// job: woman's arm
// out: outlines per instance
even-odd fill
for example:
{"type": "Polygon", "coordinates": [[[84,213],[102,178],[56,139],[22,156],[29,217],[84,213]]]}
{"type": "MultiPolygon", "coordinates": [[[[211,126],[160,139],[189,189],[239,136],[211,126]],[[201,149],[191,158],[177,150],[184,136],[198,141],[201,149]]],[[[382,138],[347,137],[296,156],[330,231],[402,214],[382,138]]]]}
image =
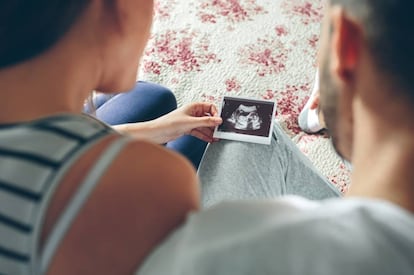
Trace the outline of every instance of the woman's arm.
{"type": "Polygon", "coordinates": [[[182,107],[172,112],[157,119],[147,122],[123,124],[114,126],[114,129],[122,133],[132,135],[134,138],[148,140],[160,144],[162,144],[175,139],[185,134],[189,134],[208,142],[212,142],[214,141],[213,137],[214,127],[222,123],[222,119],[218,115],[216,107],[210,103],[193,103],[182,107]]]}

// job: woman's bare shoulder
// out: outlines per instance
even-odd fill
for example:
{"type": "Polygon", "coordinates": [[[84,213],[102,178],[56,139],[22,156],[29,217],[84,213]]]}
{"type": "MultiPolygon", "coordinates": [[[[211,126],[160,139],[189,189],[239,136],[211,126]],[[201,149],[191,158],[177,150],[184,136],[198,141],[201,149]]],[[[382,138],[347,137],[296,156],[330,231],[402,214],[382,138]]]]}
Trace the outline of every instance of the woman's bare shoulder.
{"type": "Polygon", "coordinates": [[[182,156],[162,146],[144,141],[131,141],[113,164],[113,172],[108,177],[122,179],[131,184],[130,189],[141,191],[148,192],[154,195],[153,199],[158,198],[164,200],[168,198],[174,200],[178,200],[183,203],[190,198],[193,200],[194,205],[198,204],[199,187],[196,172],[191,163],[182,156]]]}
{"type": "Polygon", "coordinates": [[[125,159],[121,161],[134,161],[136,164],[135,164],[131,164],[135,170],[141,168],[136,165],[139,164],[146,170],[146,173],[150,174],[155,173],[150,176],[162,176],[159,172],[160,170],[164,170],[164,172],[175,173],[178,177],[186,173],[186,176],[192,176],[192,179],[195,179],[195,170],[189,161],[186,160],[183,156],[164,147],[164,146],[144,141],[131,141],[122,155],[125,159]],[[176,171],[178,167],[180,170],[176,171]]]}
{"type": "Polygon", "coordinates": [[[103,176],[101,181],[80,213],[68,233],[50,269],[58,274],[132,274],[154,247],[173,231],[177,227],[184,222],[189,212],[197,210],[199,203],[199,190],[197,178],[194,169],[190,163],[181,156],[160,146],[144,141],[131,141],[123,149],[103,176]]]}

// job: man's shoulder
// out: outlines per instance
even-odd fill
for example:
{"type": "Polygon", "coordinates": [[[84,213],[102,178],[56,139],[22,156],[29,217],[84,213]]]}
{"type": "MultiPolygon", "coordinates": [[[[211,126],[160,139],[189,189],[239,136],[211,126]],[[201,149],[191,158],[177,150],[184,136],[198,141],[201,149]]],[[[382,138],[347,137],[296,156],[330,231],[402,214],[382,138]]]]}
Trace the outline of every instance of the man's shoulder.
{"type": "MultiPolygon", "coordinates": [[[[295,198],[287,198],[262,207],[272,209],[253,224],[234,232],[229,238],[236,238],[225,247],[206,255],[214,255],[218,251],[222,251],[221,256],[234,254],[233,258],[244,265],[240,271],[245,270],[252,272],[275,272],[282,274],[320,274],[363,273],[390,274],[397,270],[403,274],[406,269],[408,275],[414,270],[413,258],[409,259],[406,255],[414,255],[414,238],[411,233],[414,229],[414,218],[408,213],[394,205],[381,201],[376,201],[361,199],[335,199],[317,203],[313,203],[306,200],[295,198]]],[[[213,261],[219,261],[219,255],[215,255],[213,261]]],[[[251,214],[246,219],[254,219],[251,214]]],[[[259,208],[257,215],[262,215],[259,208]]]]}
{"type": "MultiPolygon", "coordinates": [[[[224,203],[191,217],[186,225],[169,240],[169,245],[185,248],[187,264],[181,263],[179,259],[175,259],[172,264],[183,270],[191,270],[191,266],[205,272],[200,274],[338,274],[345,273],[377,272],[384,274],[393,270],[414,270],[414,265],[404,255],[414,255],[414,238],[409,234],[414,228],[414,218],[395,206],[379,201],[336,199],[317,203],[298,198],[287,198],[280,200],[268,201],[224,203]]],[[[177,274],[191,274],[184,272],[177,274]]]]}

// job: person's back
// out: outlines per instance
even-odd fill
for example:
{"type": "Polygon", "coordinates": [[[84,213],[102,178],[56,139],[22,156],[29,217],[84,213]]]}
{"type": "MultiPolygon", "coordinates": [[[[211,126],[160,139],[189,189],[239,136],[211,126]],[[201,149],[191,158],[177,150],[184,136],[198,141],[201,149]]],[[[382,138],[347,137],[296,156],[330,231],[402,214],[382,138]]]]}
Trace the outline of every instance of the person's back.
{"type": "Polygon", "coordinates": [[[412,214],[385,201],[356,198],[326,200],[322,202],[313,202],[297,197],[287,197],[280,200],[222,203],[199,214],[192,215],[184,226],[178,230],[149,257],[139,271],[139,275],[169,274],[174,275],[186,275],[195,274],[199,275],[218,274],[222,275],[275,274],[343,275],[352,274],[412,274],[414,267],[414,218],[412,214]]]}
{"type": "Polygon", "coordinates": [[[60,115],[23,123],[1,125],[0,132],[0,170],[1,192],[0,209],[1,223],[0,246],[4,249],[0,255],[1,271],[13,274],[21,274],[28,273],[33,268],[32,264],[37,261],[37,255],[43,223],[46,213],[44,211],[66,173],[82,154],[101,140],[113,134],[113,130],[91,118],[71,115],[60,115]]]}
{"type": "MultiPolygon", "coordinates": [[[[120,230],[125,234],[125,228],[130,228],[129,241],[135,240],[143,245],[133,244],[128,253],[135,254],[131,262],[136,264],[152,246],[151,242],[158,242],[160,237],[185,216],[186,208],[163,212],[159,211],[162,206],[171,208],[169,196],[153,194],[150,202],[146,198],[150,190],[159,188],[172,194],[173,190],[168,190],[169,186],[174,189],[168,182],[163,186],[157,187],[157,175],[149,179],[133,179],[136,186],[128,186],[128,181],[119,176],[120,169],[108,169],[115,158],[123,158],[125,154],[119,153],[127,147],[137,146],[154,155],[157,151],[145,144],[134,144],[127,137],[119,138],[112,129],[90,117],[65,114],[53,116],[25,123],[2,125],[0,129],[0,194],[1,198],[0,205],[0,245],[2,249],[0,254],[1,272],[8,274],[25,274],[34,273],[33,268],[42,268],[41,264],[46,264],[57,247],[53,247],[52,233],[63,238],[65,233],[58,229],[58,216],[74,214],[63,208],[74,207],[82,207],[83,197],[96,188],[100,195],[92,194],[88,200],[95,204],[92,208],[85,205],[81,215],[87,215],[87,222],[82,217],[75,219],[74,226],[80,225],[75,240],[71,240],[70,234],[61,245],[70,242],[72,246],[79,248],[72,252],[81,255],[78,241],[84,238],[82,248],[84,252],[89,250],[87,261],[94,263],[94,268],[98,268],[99,256],[93,251],[100,248],[96,244],[107,242],[107,249],[112,249],[122,255],[123,248],[119,250],[121,245],[114,234],[120,230]],[[125,192],[132,192],[129,205],[122,206],[119,200],[129,203],[125,192]],[[141,222],[135,230],[131,218],[141,222]],[[184,211],[181,218],[168,215],[184,211]],[[110,174],[102,180],[102,174],[108,170],[110,174]],[[160,226],[161,232],[153,232],[156,226],[160,226]],[[91,242],[91,246],[85,245],[87,241],[91,242]],[[120,212],[111,215],[111,211],[120,212]],[[154,218],[154,222],[145,221],[154,218]]],[[[151,166],[137,159],[133,168],[138,174],[145,176],[146,172],[151,166]]],[[[82,261],[75,261],[76,255],[69,255],[71,265],[75,262],[82,266],[82,261]]],[[[173,203],[178,207],[186,199],[182,198],[173,203]]],[[[115,260],[115,253],[104,258],[111,259],[115,260]]],[[[64,218],[61,223],[70,222],[72,219],[64,218]]],[[[125,176],[132,175],[125,168],[125,176]]]]}
{"type": "Polygon", "coordinates": [[[152,14],[153,1],[34,1],[29,3],[23,0],[0,2],[0,92],[2,99],[0,103],[0,274],[127,274],[133,272],[152,248],[183,220],[188,212],[198,208],[198,187],[194,170],[184,158],[159,146],[125,137],[93,119],[81,114],[85,100],[93,90],[109,93],[130,90],[135,84],[139,58],[148,37],[152,14]]]}

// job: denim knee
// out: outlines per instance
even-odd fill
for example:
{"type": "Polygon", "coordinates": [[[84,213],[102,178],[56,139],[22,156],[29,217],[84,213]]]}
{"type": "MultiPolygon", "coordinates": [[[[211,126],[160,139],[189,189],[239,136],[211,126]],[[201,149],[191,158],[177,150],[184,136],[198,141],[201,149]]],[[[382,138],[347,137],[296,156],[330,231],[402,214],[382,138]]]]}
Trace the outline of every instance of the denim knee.
{"type": "Polygon", "coordinates": [[[177,109],[177,101],[175,96],[171,90],[161,85],[149,82],[139,81],[136,87],[140,86],[139,90],[142,95],[148,98],[151,98],[154,103],[154,108],[160,109],[164,113],[168,113],[176,109],[177,109]],[[147,95],[143,95],[143,93],[148,93],[147,95]]]}

